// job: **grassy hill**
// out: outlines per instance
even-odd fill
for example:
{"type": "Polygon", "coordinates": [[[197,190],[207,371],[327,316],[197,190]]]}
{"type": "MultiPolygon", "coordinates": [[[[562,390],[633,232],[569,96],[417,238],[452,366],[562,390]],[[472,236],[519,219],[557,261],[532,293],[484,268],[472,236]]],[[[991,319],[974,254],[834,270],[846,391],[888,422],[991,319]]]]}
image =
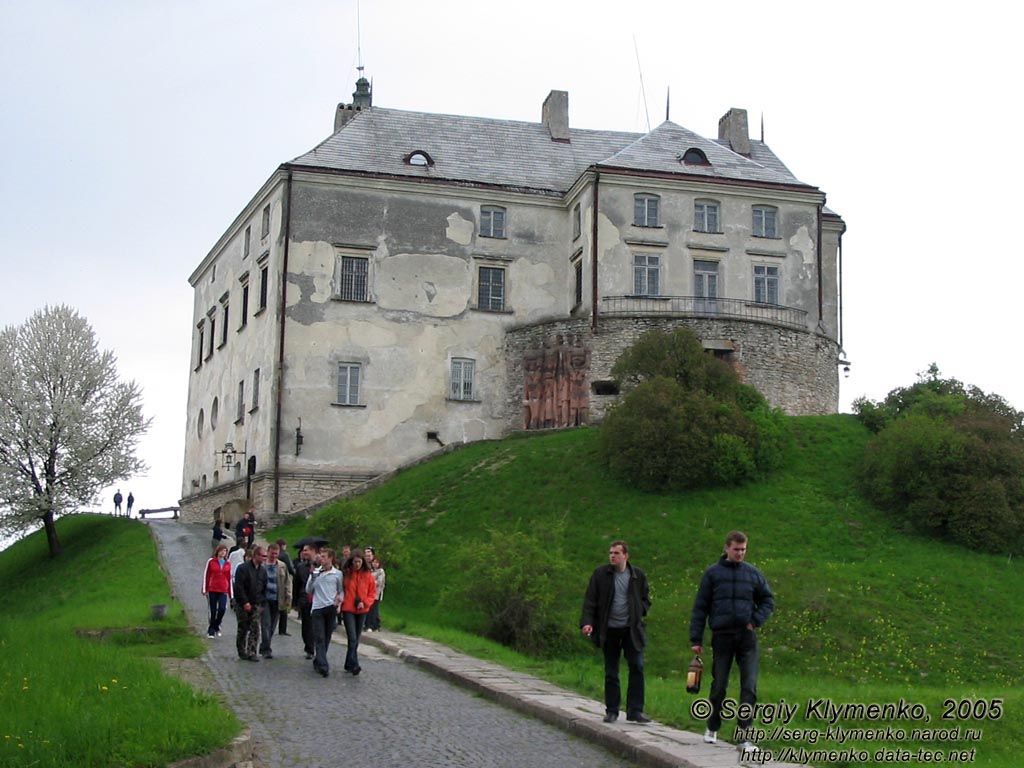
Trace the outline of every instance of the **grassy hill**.
{"type": "MultiPolygon", "coordinates": [[[[778,599],[775,615],[761,633],[761,701],[799,703],[798,717],[789,726],[825,728],[808,710],[807,700],[825,697],[837,703],[921,702],[931,721],[884,721],[906,729],[906,739],[853,742],[873,754],[878,749],[977,749],[972,761],[979,766],[1017,766],[1014,749],[1024,738],[1018,688],[1024,671],[1024,592],[1020,564],[999,553],[979,554],[909,533],[856,495],[852,469],[870,435],[850,416],[793,418],[797,446],[789,466],[769,480],[739,488],[660,495],[633,491],[610,478],[597,459],[597,430],[582,429],[474,444],[408,470],[369,494],[371,500],[407,524],[405,562],[388,568],[389,586],[382,613],[386,626],[430,635],[478,654],[495,657],[600,698],[602,677],[594,649],[581,638],[578,653],[551,661],[520,658],[472,636],[469,616],[436,608],[447,575],[460,568],[456,553],[463,544],[486,540],[489,530],[547,530],[561,526],[565,536],[542,546],[536,558],[560,553],[576,567],[578,598],[563,607],[565,622],[575,627],[585,584],[593,567],[605,561],[606,545],[616,537],[629,541],[633,562],[648,571],[653,597],[647,656],[649,711],[659,719],[699,731],[704,725],[689,714],[682,674],[691,656],[687,635],[690,608],[701,573],[720,554],[725,534],[736,527],[751,536],[747,559],[764,571],[778,599]],[[936,729],[959,726],[981,729],[981,738],[952,744],[927,742],[936,729]],[[1003,699],[1001,718],[976,720],[991,699],[1003,699]],[[976,698],[984,703],[965,705],[966,719],[956,717],[959,701],[976,698]],[[932,729],[912,740],[912,728],[932,729]]],[[[814,746],[804,737],[776,740],[765,746],[836,747],[820,738],[814,746]]],[[[280,532],[292,541],[309,524],[296,522],[280,532]]],[[[841,722],[844,727],[876,727],[879,721],[841,722]]],[[[864,761],[831,758],[829,765],[857,765],[864,761]]]]}
{"type": "Polygon", "coordinates": [[[197,692],[176,679],[165,676],[157,657],[197,657],[205,650],[191,629],[180,605],[173,601],[148,528],[135,521],[90,514],[60,519],[57,527],[65,551],[58,559],[49,558],[44,532],[38,531],[0,554],[0,765],[71,768],[154,766],[209,752],[224,745],[241,729],[237,719],[217,698],[197,692]],[[154,622],[150,607],[157,602],[172,605],[167,618],[154,622]]]}

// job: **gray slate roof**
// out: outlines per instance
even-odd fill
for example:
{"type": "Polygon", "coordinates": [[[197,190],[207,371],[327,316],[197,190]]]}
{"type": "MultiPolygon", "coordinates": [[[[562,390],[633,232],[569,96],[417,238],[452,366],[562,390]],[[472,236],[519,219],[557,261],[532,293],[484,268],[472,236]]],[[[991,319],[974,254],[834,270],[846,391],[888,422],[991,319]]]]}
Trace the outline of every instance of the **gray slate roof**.
{"type": "Polygon", "coordinates": [[[503,186],[559,194],[565,193],[588,167],[596,165],[641,171],[704,176],[732,180],[803,186],[764,143],[752,140],[749,158],[734,152],[723,142],[708,139],[667,120],[648,134],[570,129],[571,142],[554,142],[542,123],[434,114],[374,107],[357,112],[342,128],[313,149],[291,161],[294,166],[503,186]],[[702,149],[711,166],[682,165],[677,157],[691,147],[702,149]],[[404,163],[404,158],[417,149],[428,153],[435,163],[431,168],[404,163]]]}

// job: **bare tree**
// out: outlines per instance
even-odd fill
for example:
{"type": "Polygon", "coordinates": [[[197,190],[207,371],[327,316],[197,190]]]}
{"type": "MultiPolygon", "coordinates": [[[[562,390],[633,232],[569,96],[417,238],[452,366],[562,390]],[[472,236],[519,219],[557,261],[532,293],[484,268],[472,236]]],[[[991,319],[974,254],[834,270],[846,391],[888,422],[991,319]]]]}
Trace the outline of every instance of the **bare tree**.
{"type": "Polygon", "coordinates": [[[72,307],[60,306],[36,311],[23,325],[5,327],[0,333],[0,526],[6,534],[19,533],[41,522],[46,532],[51,557],[62,552],[54,524],[57,517],[94,503],[99,491],[113,483],[145,470],[145,464],[135,456],[138,440],[151,424],[142,414],[141,392],[135,381],[119,382],[113,352],[99,350],[92,327],[72,307]]]}

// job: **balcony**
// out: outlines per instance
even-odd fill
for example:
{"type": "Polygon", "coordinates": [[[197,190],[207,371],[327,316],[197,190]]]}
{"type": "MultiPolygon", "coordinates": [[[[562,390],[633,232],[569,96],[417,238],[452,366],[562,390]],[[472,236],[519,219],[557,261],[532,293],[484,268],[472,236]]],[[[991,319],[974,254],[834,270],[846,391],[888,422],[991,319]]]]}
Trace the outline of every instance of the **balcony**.
{"type": "Polygon", "coordinates": [[[687,296],[606,296],[601,299],[599,310],[601,316],[621,316],[654,315],[724,319],[735,319],[773,324],[803,330],[807,328],[805,310],[780,305],[756,303],[745,299],[713,298],[687,296]]]}

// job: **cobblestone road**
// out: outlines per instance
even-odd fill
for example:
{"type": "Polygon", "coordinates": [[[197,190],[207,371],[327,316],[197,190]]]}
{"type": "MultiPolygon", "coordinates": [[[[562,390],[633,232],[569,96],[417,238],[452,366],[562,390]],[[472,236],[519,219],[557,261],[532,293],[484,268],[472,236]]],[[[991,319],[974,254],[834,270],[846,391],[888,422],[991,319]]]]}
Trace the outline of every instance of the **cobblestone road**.
{"type": "MultiPolygon", "coordinates": [[[[251,727],[260,763],[271,768],[333,768],[353,761],[378,768],[482,768],[524,765],[599,768],[629,765],[608,752],[546,724],[484,700],[365,644],[360,647],[361,676],[343,675],[344,644],[335,643],[329,653],[333,676],[321,679],[304,658],[296,620],[291,615],[291,636],[274,638],[274,659],[251,663],[238,660],[235,649],[235,623],[230,613],[225,619],[223,637],[210,641],[204,658],[241,720],[251,727]]],[[[201,587],[203,569],[210,549],[209,529],[162,519],[148,522],[161,550],[161,557],[176,597],[185,605],[193,625],[205,632],[207,611],[201,587]]]]}

